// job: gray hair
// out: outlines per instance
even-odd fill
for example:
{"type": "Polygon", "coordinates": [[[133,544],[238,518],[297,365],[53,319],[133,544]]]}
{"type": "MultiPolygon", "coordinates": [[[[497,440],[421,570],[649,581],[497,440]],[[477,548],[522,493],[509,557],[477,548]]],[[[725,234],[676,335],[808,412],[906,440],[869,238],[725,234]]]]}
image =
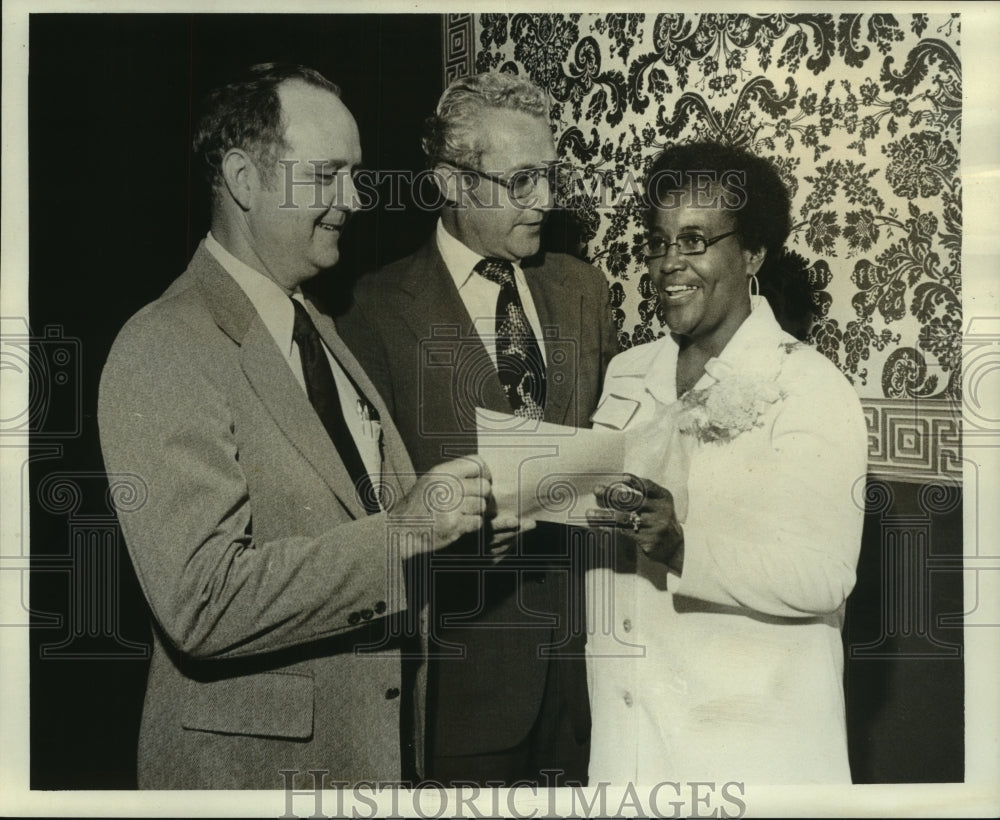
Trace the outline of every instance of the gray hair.
{"type": "Polygon", "coordinates": [[[435,113],[426,120],[422,145],[431,168],[441,162],[452,162],[477,168],[483,152],[481,122],[484,109],[512,110],[549,120],[549,102],[545,91],[526,78],[506,73],[487,72],[454,80],[441,96],[435,113]]]}

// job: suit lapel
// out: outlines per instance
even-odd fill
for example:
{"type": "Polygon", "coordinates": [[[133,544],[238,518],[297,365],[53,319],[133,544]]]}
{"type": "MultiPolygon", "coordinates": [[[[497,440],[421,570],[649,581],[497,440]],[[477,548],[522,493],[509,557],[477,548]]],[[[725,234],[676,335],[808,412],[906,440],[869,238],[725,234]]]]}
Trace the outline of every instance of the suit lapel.
{"type": "Polygon", "coordinates": [[[351,478],[326,430],[249,299],[239,286],[202,245],[193,257],[192,268],[197,272],[206,302],[220,328],[240,345],[241,366],[250,385],[283,433],[323,478],[342,505],[353,517],[360,518],[367,514],[356,498],[351,478]]]}
{"type": "Polygon", "coordinates": [[[510,408],[488,351],[475,330],[473,322],[453,280],[432,238],[413,258],[413,262],[398,285],[410,298],[410,308],[403,312],[404,319],[418,340],[434,343],[436,349],[451,349],[455,375],[461,381],[448,392],[457,404],[464,398],[470,407],[455,407],[455,412],[468,413],[472,403],[497,412],[510,413],[510,408]],[[430,325],[427,317],[435,317],[430,325]]]}
{"type": "Polygon", "coordinates": [[[583,338],[581,323],[582,311],[582,294],[573,293],[565,287],[565,271],[544,263],[540,266],[524,268],[525,277],[537,312],[545,343],[546,373],[546,402],[544,416],[545,422],[564,423],[576,389],[577,360],[581,352],[573,347],[583,338]]]}

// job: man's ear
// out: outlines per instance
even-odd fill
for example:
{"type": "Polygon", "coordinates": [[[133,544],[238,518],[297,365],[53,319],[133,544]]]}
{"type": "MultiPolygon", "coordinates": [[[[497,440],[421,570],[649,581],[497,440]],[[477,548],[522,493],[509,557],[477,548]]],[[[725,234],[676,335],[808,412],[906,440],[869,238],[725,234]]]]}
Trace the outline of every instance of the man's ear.
{"type": "Polygon", "coordinates": [[[451,166],[439,163],[434,167],[432,176],[435,185],[448,203],[454,205],[457,201],[457,192],[460,182],[457,178],[457,174],[451,166]]]}
{"type": "Polygon", "coordinates": [[[244,211],[251,207],[254,191],[258,185],[258,175],[256,167],[248,154],[242,149],[232,148],[223,157],[221,169],[226,188],[229,194],[239,205],[244,211]]]}
{"type": "MultiPolygon", "coordinates": [[[[450,165],[444,163],[440,163],[433,168],[433,176],[435,183],[451,207],[465,208],[469,206],[471,197],[476,196],[470,192],[476,185],[477,181],[474,176],[468,173],[464,173],[450,165]]],[[[478,196],[475,201],[479,203],[478,196]]]]}

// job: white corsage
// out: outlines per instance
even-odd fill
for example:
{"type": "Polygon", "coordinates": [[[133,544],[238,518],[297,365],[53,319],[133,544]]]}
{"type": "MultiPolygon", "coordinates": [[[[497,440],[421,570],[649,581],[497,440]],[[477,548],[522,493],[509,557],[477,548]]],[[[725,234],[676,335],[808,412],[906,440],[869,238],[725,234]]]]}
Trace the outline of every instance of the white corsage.
{"type": "MultiPolygon", "coordinates": [[[[711,359],[706,364],[706,373],[717,381],[705,389],[690,389],[680,399],[682,409],[678,417],[679,430],[704,442],[728,442],[742,433],[763,425],[762,417],[770,405],[784,399],[786,395],[776,381],[781,368],[782,356],[777,360],[772,372],[739,373],[726,363],[718,359],[711,359]]],[[[793,349],[791,345],[784,345],[778,349],[787,354],[793,349]]]]}

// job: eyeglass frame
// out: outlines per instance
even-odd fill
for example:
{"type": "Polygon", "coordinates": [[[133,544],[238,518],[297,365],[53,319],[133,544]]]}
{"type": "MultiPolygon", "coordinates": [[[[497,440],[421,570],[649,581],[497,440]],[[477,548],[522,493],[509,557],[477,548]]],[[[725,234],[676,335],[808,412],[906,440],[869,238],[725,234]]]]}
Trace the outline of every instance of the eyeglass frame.
{"type": "Polygon", "coordinates": [[[704,255],[711,246],[720,241],[733,235],[740,233],[738,229],[733,230],[707,239],[699,234],[687,233],[678,235],[675,240],[669,243],[665,242],[663,252],[653,255],[646,254],[643,249],[648,243],[648,238],[642,243],[638,247],[646,261],[661,258],[667,256],[671,247],[678,246],[678,255],[689,256],[704,255]],[[693,237],[700,238],[705,247],[702,250],[685,252],[680,249],[680,240],[693,237]]]}
{"type": "Polygon", "coordinates": [[[572,163],[566,160],[556,159],[540,165],[513,171],[509,179],[448,160],[443,162],[461,172],[470,173],[490,181],[504,188],[512,201],[520,204],[535,193],[542,172],[546,171],[546,179],[550,186],[550,191],[555,187],[549,175],[558,169],[572,167],[572,163]],[[535,173],[531,189],[522,195],[515,194],[511,187],[519,175],[529,175],[535,173]]]}

